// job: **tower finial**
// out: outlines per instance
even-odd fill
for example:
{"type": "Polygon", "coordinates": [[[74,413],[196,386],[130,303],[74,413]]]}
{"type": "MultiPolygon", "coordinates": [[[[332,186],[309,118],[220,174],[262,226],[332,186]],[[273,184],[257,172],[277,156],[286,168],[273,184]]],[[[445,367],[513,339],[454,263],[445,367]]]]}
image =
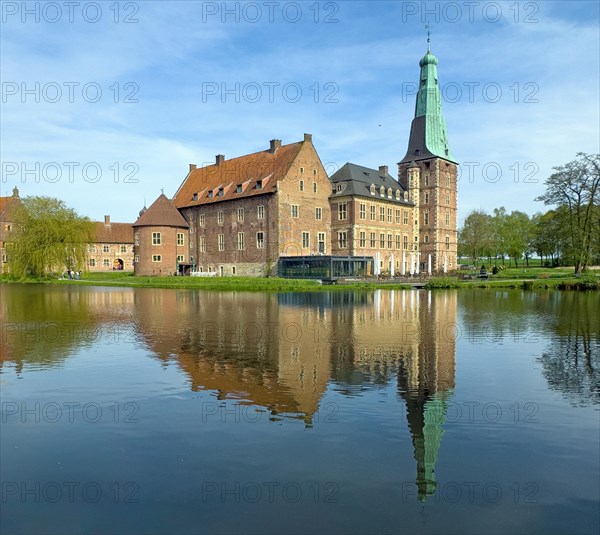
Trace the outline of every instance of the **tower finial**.
{"type": "Polygon", "coordinates": [[[428,24],[426,24],[425,27],[427,30],[427,36],[428,50],[426,51],[430,52],[430,30],[431,26],[428,24]]]}

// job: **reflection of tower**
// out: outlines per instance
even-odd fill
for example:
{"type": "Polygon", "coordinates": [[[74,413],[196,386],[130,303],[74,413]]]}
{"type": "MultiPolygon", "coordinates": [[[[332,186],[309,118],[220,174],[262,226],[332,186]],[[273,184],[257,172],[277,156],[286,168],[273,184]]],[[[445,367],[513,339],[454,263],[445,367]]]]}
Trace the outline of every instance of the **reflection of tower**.
{"type": "Polygon", "coordinates": [[[423,501],[436,490],[435,467],[443,433],[442,426],[445,418],[447,403],[454,387],[455,367],[455,339],[456,293],[419,293],[418,314],[418,350],[409,354],[406,361],[401,362],[398,379],[399,394],[407,403],[407,419],[413,442],[415,459],[417,463],[417,478],[418,500],[423,501]]]}

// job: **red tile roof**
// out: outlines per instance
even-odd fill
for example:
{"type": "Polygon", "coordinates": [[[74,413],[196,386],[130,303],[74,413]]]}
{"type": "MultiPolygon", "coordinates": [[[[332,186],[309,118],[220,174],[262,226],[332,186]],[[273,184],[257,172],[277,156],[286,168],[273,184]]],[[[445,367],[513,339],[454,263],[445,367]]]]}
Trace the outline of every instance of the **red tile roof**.
{"type": "Polygon", "coordinates": [[[263,151],[223,161],[220,163],[192,170],[188,175],[176,193],[172,203],[178,208],[202,205],[275,192],[277,181],[285,176],[300,151],[303,141],[281,146],[274,151],[270,150],[263,151]]]}
{"type": "Polygon", "coordinates": [[[95,239],[95,243],[108,243],[133,244],[133,228],[131,223],[115,223],[105,224],[105,222],[94,222],[95,239]]]}
{"type": "Polygon", "coordinates": [[[158,226],[182,228],[189,228],[189,224],[183,217],[171,201],[162,193],[151,206],[141,214],[137,221],[133,225],[133,227],[148,226],[158,226]]]}

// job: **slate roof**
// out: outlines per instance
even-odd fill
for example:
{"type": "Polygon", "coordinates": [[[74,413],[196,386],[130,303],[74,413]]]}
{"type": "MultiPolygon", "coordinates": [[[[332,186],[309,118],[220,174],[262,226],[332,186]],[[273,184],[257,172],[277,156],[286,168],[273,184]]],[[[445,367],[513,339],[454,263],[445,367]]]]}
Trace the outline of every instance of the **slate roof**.
{"type": "Polygon", "coordinates": [[[133,227],[150,226],[157,226],[183,228],[190,228],[188,223],[170,200],[162,193],[151,206],[147,210],[143,211],[137,221],[132,225],[133,227]]]}
{"type": "Polygon", "coordinates": [[[330,198],[334,198],[338,196],[349,195],[364,197],[379,200],[385,200],[400,204],[412,206],[413,203],[404,199],[404,193],[406,190],[401,184],[388,173],[384,174],[378,170],[365,167],[350,163],[347,163],[329,178],[332,183],[333,192],[330,198]],[[380,192],[381,185],[385,187],[385,195],[381,197],[380,192]],[[388,198],[388,189],[392,187],[392,196],[388,198]],[[375,194],[371,194],[371,186],[375,185],[375,194]],[[396,191],[400,191],[400,199],[396,200],[396,191]],[[342,191],[338,191],[338,185],[342,186],[342,191]]]}
{"type": "Polygon", "coordinates": [[[108,225],[103,222],[94,222],[94,227],[95,243],[105,243],[132,244],[134,240],[133,237],[133,228],[131,223],[124,223],[112,222],[108,225]]]}
{"type": "Polygon", "coordinates": [[[267,150],[227,160],[207,166],[191,170],[175,195],[173,203],[178,208],[209,204],[247,197],[272,193],[276,191],[277,181],[282,179],[286,174],[299,153],[305,141],[279,146],[275,151],[267,150]]]}

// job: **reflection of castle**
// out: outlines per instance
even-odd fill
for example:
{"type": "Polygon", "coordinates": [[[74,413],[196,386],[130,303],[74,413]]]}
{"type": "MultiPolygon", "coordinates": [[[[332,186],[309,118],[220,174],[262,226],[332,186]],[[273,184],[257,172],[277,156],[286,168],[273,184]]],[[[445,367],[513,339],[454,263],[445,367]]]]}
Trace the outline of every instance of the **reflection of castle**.
{"type": "Polygon", "coordinates": [[[378,292],[370,295],[372,302],[366,307],[349,307],[341,310],[334,319],[336,335],[331,348],[333,376],[344,383],[385,382],[395,373],[400,397],[406,401],[407,419],[412,438],[417,469],[418,499],[423,501],[436,490],[434,471],[443,432],[446,404],[454,388],[455,372],[455,335],[457,296],[454,292],[433,293],[417,292],[378,292]]]}
{"type": "Polygon", "coordinates": [[[309,293],[299,294],[204,292],[146,289],[48,288],[42,293],[26,286],[0,286],[0,316],[26,327],[28,335],[5,331],[0,338],[1,354],[6,361],[46,363],[60,362],[77,348],[99,338],[92,336],[96,329],[114,342],[113,325],[137,339],[165,364],[174,363],[185,373],[193,391],[205,390],[214,392],[217,398],[265,408],[272,413],[312,422],[330,382],[335,382],[338,393],[351,392],[355,387],[366,388],[396,379],[399,396],[405,401],[417,468],[418,497],[423,500],[435,490],[434,470],[441,441],[446,402],[454,386],[456,294],[449,292],[398,291],[309,293]],[[36,335],[33,326],[49,323],[48,317],[64,327],[65,336],[52,341],[36,335]]]}

